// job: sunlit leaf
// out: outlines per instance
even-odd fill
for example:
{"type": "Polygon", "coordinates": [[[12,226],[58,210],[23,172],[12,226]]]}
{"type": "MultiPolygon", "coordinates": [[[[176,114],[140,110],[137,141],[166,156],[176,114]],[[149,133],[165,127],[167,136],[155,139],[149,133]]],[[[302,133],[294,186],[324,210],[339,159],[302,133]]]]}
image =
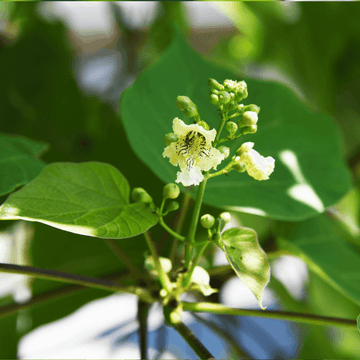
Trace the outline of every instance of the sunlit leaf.
{"type": "Polygon", "coordinates": [[[270,267],[265,253],[260,246],[258,242],[256,233],[253,229],[245,228],[233,228],[225,231],[221,236],[221,240],[226,257],[233,269],[242,281],[253,293],[258,301],[261,308],[265,309],[262,305],[262,298],[263,290],[270,280],[270,267]]]}
{"type": "Polygon", "coordinates": [[[40,222],[67,231],[79,234],[103,238],[112,238],[116,239],[134,236],[144,232],[157,223],[157,217],[152,211],[149,205],[141,202],[130,204],[129,199],[130,188],[126,180],[118,170],[110,165],[101,163],[92,162],[79,164],[67,163],[57,163],[48,165],[36,179],[18,192],[10,196],[0,208],[0,219],[20,219],[40,222]]]}

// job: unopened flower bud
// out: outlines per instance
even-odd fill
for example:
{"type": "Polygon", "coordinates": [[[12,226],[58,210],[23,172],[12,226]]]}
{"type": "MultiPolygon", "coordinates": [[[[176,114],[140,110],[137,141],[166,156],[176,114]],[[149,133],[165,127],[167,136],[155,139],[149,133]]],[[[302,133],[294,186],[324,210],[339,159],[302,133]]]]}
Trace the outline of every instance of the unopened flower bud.
{"type": "Polygon", "coordinates": [[[230,154],[230,149],[228,147],[224,146],[221,146],[216,149],[219,150],[219,152],[225,156],[225,160],[230,154]]]}
{"type": "Polygon", "coordinates": [[[221,104],[226,104],[230,102],[231,98],[230,99],[230,95],[229,93],[225,91],[221,91],[219,95],[219,100],[221,104]]]}
{"type": "Polygon", "coordinates": [[[195,106],[191,106],[183,109],[185,115],[189,117],[194,117],[198,115],[198,110],[196,106],[194,107],[195,106]]]}
{"type": "Polygon", "coordinates": [[[236,97],[236,101],[240,101],[247,97],[248,96],[247,87],[247,83],[246,85],[245,81],[241,81],[237,83],[236,97]]]}
{"type": "Polygon", "coordinates": [[[191,107],[195,107],[196,105],[192,102],[190,98],[186,96],[178,96],[177,99],[177,106],[180,110],[184,110],[186,108],[191,107]]]}
{"type": "Polygon", "coordinates": [[[166,211],[167,212],[175,211],[179,209],[179,203],[175,201],[170,202],[167,206],[166,211]]]}
{"type": "Polygon", "coordinates": [[[232,166],[234,170],[235,170],[241,173],[245,172],[246,170],[245,164],[243,162],[237,161],[239,162],[234,163],[234,165],[232,166]]]}
{"type": "Polygon", "coordinates": [[[222,85],[215,80],[216,79],[209,78],[208,83],[209,87],[212,89],[222,90],[224,89],[223,85],[222,85]]]}
{"type": "Polygon", "coordinates": [[[220,218],[226,223],[229,223],[231,220],[231,214],[228,212],[224,212],[220,214],[220,218]]]}
{"type": "Polygon", "coordinates": [[[238,128],[237,124],[231,121],[229,121],[228,123],[227,121],[226,127],[227,131],[232,135],[233,134],[235,134],[238,129],[238,128]]]}
{"type": "Polygon", "coordinates": [[[256,112],[252,111],[246,111],[242,116],[240,120],[238,121],[238,125],[242,127],[245,126],[251,126],[256,125],[258,120],[258,116],[256,112]]]}
{"type": "Polygon", "coordinates": [[[210,214],[206,214],[201,217],[201,224],[203,227],[208,229],[214,226],[215,222],[215,218],[211,215],[210,214]]]}
{"type": "Polygon", "coordinates": [[[228,105],[228,109],[229,111],[237,109],[238,105],[235,101],[231,101],[228,105]]]}
{"type": "Polygon", "coordinates": [[[210,102],[214,105],[218,105],[219,103],[219,97],[215,94],[211,94],[210,97],[210,102]]]}
{"type": "Polygon", "coordinates": [[[253,148],[254,144],[253,142],[245,142],[247,143],[243,143],[238,149],[237,148],[236,155],[240,156],[242,154],[246,152],[248,152],[253,148]]]}
{"type": "Polygon", "coordinates": [[[196,123],[198,124],[197,125],[201,126],[202,127],[206,130],[209,130],[209,125],[204,121],[200,121],[196,123]]]}
{"type": "Polygon", "coordinates": [[[232,91],[236,91],[238,86],[238,83],[235,81],[226,79],[223,83],[225,90],[229,92],[232,91]]]}
{"type": "Polygon", "coordinates": [[[258,114],[260,110],[260,107],[254,104],[252,104],[244,106],[244,111],[249,111],[256,112],[258,114]]]}
{"type": "Polygon", "coordinates": [[[173,183],[168,183],[170,184],[165,185],[163,189],[163,197],[166,199],[176,199],[180,194],[180,189],[177,185],[173,183]]]}
{"type": "Polygon", "coordinates": [[[241,129],[241,135],[256,133],[257,131],[257,125],[253,125],[251,126],[246,126],[241,129]]]}
{"type": "Polygon", "coordinates": [[[236,111],[238,115],[242,115],[245,111],[244,109],[244,105],[243,104],[239,104],[236,109],[236,111]]]}
{"type": "Polygon", "coordinates": [[[178,137],[174,134],[176,133],[169,133],[165,135],[164,140],[164,141],[166,145],[170,145],[173,141],[174,142],[178,141],[178,137]]]}
{"type": "Polygon", "coordinates": [[[132,191],[131,196],[133,200],[133,201],[137,202],[152,203],[153,201],[150,195],[142,188],[134,188],[132,191]]]}

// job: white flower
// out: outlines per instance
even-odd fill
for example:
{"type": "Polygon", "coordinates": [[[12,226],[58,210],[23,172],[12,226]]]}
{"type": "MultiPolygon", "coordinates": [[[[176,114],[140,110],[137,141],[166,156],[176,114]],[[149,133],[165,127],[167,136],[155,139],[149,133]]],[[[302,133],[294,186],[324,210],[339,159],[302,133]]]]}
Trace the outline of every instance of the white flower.
{"type": "Polygon", "coordinates": [[[245,167],[248,174],[255,179],[260,181],[269,179],[269,175],[273,172],[275,164],[275,160],[269,156],[265,158],[256,151],[252,149],[253,143],[244,143],[241,147],[240,161],[245,164],[245,167]]]}
{"type": "Polygon", "coordinates": [[[216,149],[211,146],[216,136],[216,130],[207,131],[202,127],[196,124],[191,125],[187,125],[181,120],[176,117],[173,121],[173,131],[179,139],[166,147],[162,155],[169,158],[171,164],[175,166],[179,165],[181,171],[177,173],[176,183],[181,183],[185,186],[195,185],[199,185],[204,178],[204,177],[201,171],[207,171],[212,168],[216,170],[216,166],[226,157],[216,149]]]}

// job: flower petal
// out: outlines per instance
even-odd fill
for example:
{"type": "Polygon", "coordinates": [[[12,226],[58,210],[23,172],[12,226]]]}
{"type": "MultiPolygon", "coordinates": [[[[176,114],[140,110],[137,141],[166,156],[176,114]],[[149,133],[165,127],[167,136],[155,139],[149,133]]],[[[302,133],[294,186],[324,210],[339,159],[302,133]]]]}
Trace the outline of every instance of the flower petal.
{"type": "Polygon", "coordinates": [[[203,181],[204,177],[199,168],[195,167],[191,167],[190,170],[185,169],[184,171],[177,172],[177,178],[175,182],[177,183],[181,183],[185,186],[198,185],[203,181]]]}
{"type": "Polygon", "coordinates": [[[225,156],[224,154],[220,153],[220,151],[214,148],[211,148],[209,154],[210,155],[203,158],[198,162],[197,166],[203,170],[206,171],[210,170],[212,168],[216,170],[217,165],[221,163],[222,160],[224,160],[225,156]]]}

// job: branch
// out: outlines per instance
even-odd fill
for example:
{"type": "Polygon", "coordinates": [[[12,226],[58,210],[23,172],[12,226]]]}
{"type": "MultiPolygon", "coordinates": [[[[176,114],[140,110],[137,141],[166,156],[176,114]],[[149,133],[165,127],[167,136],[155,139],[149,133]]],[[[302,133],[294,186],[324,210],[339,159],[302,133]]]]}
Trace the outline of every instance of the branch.
{"type": "Polygon", "coordinates": [[[172,325],[179,333],[193,350],[199,357],[201,359],[214,359],[213,355],[208,351],[205,347],[195,335],[184,323],[180,322],[178,323],[173,323],[172,325]]]}
{"type": "Polygon", "coordinates": [[[119,284],[114,281],[104,279],[94,278],[86,276],[74,274],[58,271],[38,268],[34,267],[0,263],[0,272],[32,276],[38,278],[57,281],[65,282],[83,286],[116,292],[124,292],[134,294],[140,297],[145,301],[151,303],[155,301],[152,297],[149,291],[135,286],[124,286],[119,284]]]}
{"type": "MultiPolygon", "coordinates": [[[[78,292],[89,288],[83,286],[77,285],[71,285],[65,287],[48,292],[41,294],[33,296],[28,302],[24,303],[14,303],[0,307],[0,318],[9,315],[13,314],[19,311],[27,309],[47,301],[55,299],[59,297],[69,295],[73,293],[78,292]]],[[[131,279],[128,273],[123,272],[110,275],[105,279],[110,280],[123,281],[131,279]]]]}
{"type": "Polygon", "coordinates": [[[311,314],[307,314],[282,311],[267,311],[257,310],[239,309],[226,307],[220,304],[204,302],[198,303],[182,302],[183,306],[183,310],[194,312],[208,312],[216,314],[220,314],[244,316],[250,316],[268,318],[313,324],[313,325],[336,326],[345,327],[355,329],[357,328],[356,320],[331,317],[319,316],[311,314]]]}
{"type": "Polygon", "coordinates": [[[147,353],[147,323],[150,304],[144,302],[140,299],[138,299],[138,311],[137,316],[139,323],[139,336],[141,359],[144,360],[148,358],[147,353]]]}

